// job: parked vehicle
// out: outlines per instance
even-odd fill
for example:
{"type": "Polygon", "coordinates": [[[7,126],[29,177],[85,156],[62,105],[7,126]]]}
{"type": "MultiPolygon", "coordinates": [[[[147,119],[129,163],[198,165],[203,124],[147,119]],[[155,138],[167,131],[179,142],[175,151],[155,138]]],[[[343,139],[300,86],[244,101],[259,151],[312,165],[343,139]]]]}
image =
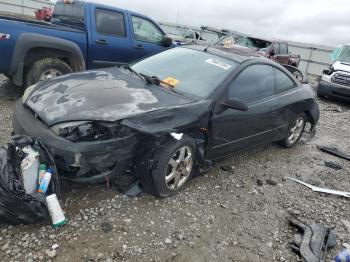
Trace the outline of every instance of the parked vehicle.
{"type": "Polygon", "coordinates": [[[317,89],[317,93],[319,97],[329,97],[350,102],[350,45],[342,45],[333,52],[332,56],[333,64],[329,69],[324,71],[320,82],[317,89]]]}
{"type": "Polygon", "coordinates": [[[198,31],[194,30],[190,28],[185,31],[184,31],[183,35],[170,35],[173,40],[180,45],[190,44],[191,45],[195,44],[198,45],[204,45],[213,44],[219,41],[221,37],[227,35],[227,31],[222,30],[207,26],[201,26],[200,30],[198,31]]]}
{"type": "Polygon", "coordinates": [[[197,168],[204,169],[210,167],[211,163],[227,156],[254,146],[278,141],[283,146],[289,148],[294,146],[302,136],[307,122],[311,123],[311,134],[314,130],[319,118],[319,111],[314,92],[309,85],[303,85],[298,81],[282,66],[268,59],[259,56],[247,49],[243,52],[239,49],[212,48],[203,46],[184,46],[165,51],[135,63],[129,66],[71,74],[42,82],[27,89],[22,100],[17,103],[13,122],[14,132],[41,138],[54,155],[57,165],[65,175],[77,182],[90,182],[105,181],[106,177],[112,178],[128,169],[133,171],[146,189],[153,190],[158,196],[167,197],[180,191],[188,182],[197,168]]]}
{"type": "Polygon", "coordinates": [[[73,72],[89,69],[127,63],[164,50],[173,46],[172,41],[153,20],[143,15],[129,11],[95,3],[79,1],[66,1],[60,0],[55,5],[52,23],[22,18],[6,17],[0,17],[0,35],[4,36],[0,42],[0,72],[6,75],[17,85],[29,86],[39,81],[73,72]]]}
{"type": "Polygon", "coordinates": [[[271,40],[266,40],[258,38],[250,37],[242,37],[237,44],[255,49],[263,53],[265,57],[267,57],[281,64],[289,65],[294,67],[298,67],[300,62],[300,55],[294,54],[289,53],[288,43],[284,41],[271,40]]]}
{"type": "Polygon", "coordinates": [[[39,9],[36,11],[35,12],[36,19],[41,20],[47,21],[51,21],[52,15],[53,15],[53,11],[52,8],[44,7],[40,9],[39,9]]]}

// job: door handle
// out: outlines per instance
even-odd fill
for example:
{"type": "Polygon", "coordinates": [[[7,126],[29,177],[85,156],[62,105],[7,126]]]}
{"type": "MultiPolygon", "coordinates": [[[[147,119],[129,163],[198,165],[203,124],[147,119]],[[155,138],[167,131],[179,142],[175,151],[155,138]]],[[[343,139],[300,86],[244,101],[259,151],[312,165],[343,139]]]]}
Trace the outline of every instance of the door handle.
{"type": "Polygon", "coordinates": [[[133,47],[135,48],[133,49],[144,50],[144,46],[140,44],[139,44],[133,47]]]}
{"type": "Polygon", "coordinates": [[[98,39],[100,40],[96,40],[96,44],[103,45],[108,45],[108,42],[104,39],[98,39]]]}

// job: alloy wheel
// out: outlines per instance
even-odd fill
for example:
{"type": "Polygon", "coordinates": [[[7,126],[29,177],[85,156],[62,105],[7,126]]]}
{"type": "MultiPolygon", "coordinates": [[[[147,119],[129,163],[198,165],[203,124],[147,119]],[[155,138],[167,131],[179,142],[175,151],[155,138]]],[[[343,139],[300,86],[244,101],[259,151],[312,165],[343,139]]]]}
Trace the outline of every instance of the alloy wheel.
{"type": "Polygon", "coordinates": [[[62,72],[58,71],[60,70],[52,69],[47,69],[49,70],[45,70],[40,76],[39,81],[42,81],[57,77],[62,75],[62,72]]]}
{"type": "Polygon", "coordinates": [[[302,134],[304,128],[305,122],[304,118],[303,117],[299,117],[295,122],[290,130],[290,133],[288,139],[289,143],[292,144],[296,143],[296,142],[300,137],[302,134]]]}
{"type": "Polygon", "coordinates": [[[178,189],[182,187],[186,183],[192,171],[193,165],[193,153],[192,149],[188,146],[183,146],[176,151],[170,159],[168,163],[167,173],[165,177],[165,182],[168,189],[173,191],[178,189]]]}

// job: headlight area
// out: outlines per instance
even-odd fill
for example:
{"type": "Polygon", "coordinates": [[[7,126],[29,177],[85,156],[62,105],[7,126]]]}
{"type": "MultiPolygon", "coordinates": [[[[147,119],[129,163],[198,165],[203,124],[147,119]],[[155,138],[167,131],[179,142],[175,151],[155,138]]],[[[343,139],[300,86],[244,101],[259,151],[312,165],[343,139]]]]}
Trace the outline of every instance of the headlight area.
{"type": "Polygon", "coordinates": [[[125,130],[121,127],[119,123],[102,122],[82,121],[76,121],[72,122],[68,122],[55,125],[50,128],[56,135],[64,138],[70,141],[75,142],[84,142],[93,141],[106,140],[118,137],[124,136],[125,130]]]}
{"type": "Polygon", "coordinates": [[[36,89],[37,85],[38,84],[35,84],[27,88],[26,89],[24,92],[24,93],[22,97],[22,103],[25,104],[29,97],[33,92],[36,89]]]}

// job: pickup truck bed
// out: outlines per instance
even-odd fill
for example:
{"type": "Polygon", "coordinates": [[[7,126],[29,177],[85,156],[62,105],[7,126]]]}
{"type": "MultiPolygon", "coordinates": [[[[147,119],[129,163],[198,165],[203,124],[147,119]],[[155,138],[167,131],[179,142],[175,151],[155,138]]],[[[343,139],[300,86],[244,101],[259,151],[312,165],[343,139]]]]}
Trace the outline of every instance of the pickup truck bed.
{"type": "Polygon", "coordinates": [[[15,85],[29,86],[39,81],[69,73],[90,69],[129,63],[134,60],[159,52],[174,46],[171,39],[167,37],[161,28],[151,19],[143,15],[134,12],[100,4],[80,1],[69,2],[58,0],[55,7],[52,23],[15,16],[0,16],[0,73],[4,74],[10,78],[15,85]]]}

